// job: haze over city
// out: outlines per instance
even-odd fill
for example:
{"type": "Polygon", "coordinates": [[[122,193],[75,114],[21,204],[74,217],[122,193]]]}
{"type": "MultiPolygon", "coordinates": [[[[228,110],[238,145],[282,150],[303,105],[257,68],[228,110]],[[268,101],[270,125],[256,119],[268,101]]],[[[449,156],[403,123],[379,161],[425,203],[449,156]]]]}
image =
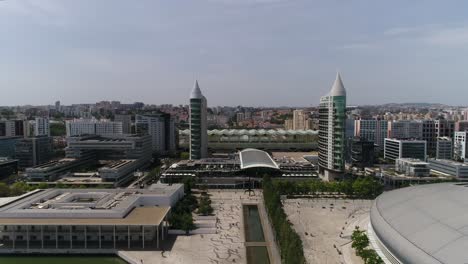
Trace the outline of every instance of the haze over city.
{"type": "Polygon", "coordinates": [[[0,57],[2,62],[0,66],[0,105],[50,104],[59,99],[64,104],[96,102],[100,100],[139,101],[152,104],[172,103],[184,105],[195,79],[199,80],[201,88],[210,99],[208,105],[297,106],[317,106],[320,97],[328,91],[337,70],[342,73],[348,92],[348,104],[375,104],[397,102],[425,102],[458,105],[466,105],[468,77],[464,72],[467,67],[468,44],[467,3],[463,1],[426,1],[422,2],[394,1],[383,2],[363,1],[253,0],[149,1],[37,1],[8,0],[0,2],[0,57]]]}

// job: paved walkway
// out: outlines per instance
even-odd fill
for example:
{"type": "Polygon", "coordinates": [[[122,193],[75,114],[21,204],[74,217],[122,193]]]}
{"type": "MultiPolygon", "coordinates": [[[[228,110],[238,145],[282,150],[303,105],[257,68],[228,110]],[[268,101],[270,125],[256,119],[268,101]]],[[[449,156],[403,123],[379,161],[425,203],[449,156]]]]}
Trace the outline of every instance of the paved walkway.
{"type": "Polygon", "coordinates": [[[261,191],[255,190],[255,196],[250,196],[242,190],[210,190],[209,193],[211,197],[214,213],[218,219],[216,226],[216,234],[171,236],[169,240],[162,244],[165,251],[123,251],[119,252],[121,256],[132,264],[228,264],[237,263],[246,264],[246,253],[242,214],[242,203],[253,203],[260,204],[259,210],[269,250],[271,262],[273,264],[280,263],[279,253],[274,245],[273,234],[270,225],[264,224],[268,219],[265,220],[266,213],[264,210],[261,191]]]}

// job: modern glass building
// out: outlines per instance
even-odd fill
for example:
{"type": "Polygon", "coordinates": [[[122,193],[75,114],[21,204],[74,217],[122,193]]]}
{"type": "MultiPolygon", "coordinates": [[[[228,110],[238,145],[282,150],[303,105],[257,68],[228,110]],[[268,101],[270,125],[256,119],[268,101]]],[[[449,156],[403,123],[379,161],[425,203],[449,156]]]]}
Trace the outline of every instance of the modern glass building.
{"type": "Polygon", "coordinates": [[[338,72],[335,81],[329,93],[321,98],[319,109],[319,175],[326,181],[333,180],[334,178],[343,174],[345,166],[345,137],[346,107],[346,92],[339,74],[338,72]]]}
{"type": "Polygon", "coordinates": [[[197,81],[196,81],[190,97],[190,159],[193,160],[199,159],[207,157],[207,100],[202,94],[197,81]]]}
{"type": "Polygon", "coordinates": [[[393,162],[400,158],[412,158],[422,160],[426,160],[427,154],[427,145],[426,141],[422,140],[400,140],[396,139],[386,138],[384,148],[384,158],[388,160],[393,162]]]}

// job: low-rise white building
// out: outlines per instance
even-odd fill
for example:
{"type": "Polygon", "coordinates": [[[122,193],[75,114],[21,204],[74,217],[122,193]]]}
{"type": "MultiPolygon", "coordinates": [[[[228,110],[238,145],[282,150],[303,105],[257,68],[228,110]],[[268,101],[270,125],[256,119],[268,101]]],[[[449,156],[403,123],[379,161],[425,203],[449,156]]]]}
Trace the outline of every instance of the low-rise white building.
{"type": "Polygon", "coordinates": [[[159,248],[161,240],[166,238],[168,227],[167,218],[168,214],[177,201],[184,196],[183,185],[179,184],[167,185],[157,184],[148,189],[55,189],[39,190],[11,199],[0,205],[0,252],[7,253],[11,252],[26,253],[59,253],[65,251],[69,253],[109,253],[114,252],[118,249],[134,249],[159,248]]]}

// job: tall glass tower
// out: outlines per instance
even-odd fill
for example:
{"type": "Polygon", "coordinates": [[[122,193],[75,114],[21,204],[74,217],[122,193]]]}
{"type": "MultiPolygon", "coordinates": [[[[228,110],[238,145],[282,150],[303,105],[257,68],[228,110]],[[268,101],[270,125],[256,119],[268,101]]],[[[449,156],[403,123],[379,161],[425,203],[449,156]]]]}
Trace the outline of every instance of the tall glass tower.
{"type": "Polygon", "coordinates": [[[336,79],[329,93],[320,99],[319,114],[319,175],[323,180],[330,181],[343,174],[345,169],[345,141],[346,103],[346,91],[344,87],[339,73],[337,73],[336,79]]]}
{"type": "Polygon", "coordinates": [[[202,94],[197,81],[195,81],[194,87],[191,93],[190,98],[190,159],[193,160],[199,159],[207,157],[207,100],[202,94]]]}

